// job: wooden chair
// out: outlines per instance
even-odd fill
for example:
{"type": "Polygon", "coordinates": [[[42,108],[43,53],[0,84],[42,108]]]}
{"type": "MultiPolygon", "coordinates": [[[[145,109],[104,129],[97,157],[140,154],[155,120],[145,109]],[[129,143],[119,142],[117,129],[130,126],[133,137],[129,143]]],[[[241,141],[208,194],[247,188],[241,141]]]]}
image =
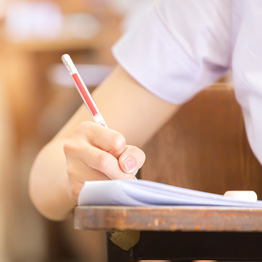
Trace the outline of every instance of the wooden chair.
{"type": "MultiPolygon", "coordinates": [[[[75,228],[83,230],[90,229],[108,231],[108,261],[137,261],[141,259],[172,259],[181,261],[199,259],[234,260],[243,260],[262,259],[262,252],[260,247],[262,238],[262,209],[199,207],[126,207],[96,206],[92,207],[77,207],[75,211],[75,228]]],[[[262,195],[262,168],[252,153],[247,141],[240,107],[235,100],[234,93],[231,85],[219,84],[211,87],[202,92],[183,106],[179,112],[162,129],[145,148],[147,159],[141,171],[141,178],[192,189],[222,194],[228,190],[255,190],[260,200],[262,195]]]]}

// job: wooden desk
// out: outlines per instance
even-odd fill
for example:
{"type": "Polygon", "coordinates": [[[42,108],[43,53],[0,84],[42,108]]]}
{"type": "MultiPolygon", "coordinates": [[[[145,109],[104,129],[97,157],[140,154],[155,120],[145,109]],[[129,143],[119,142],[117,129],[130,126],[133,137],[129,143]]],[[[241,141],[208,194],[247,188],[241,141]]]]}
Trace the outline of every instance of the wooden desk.
{"type": "MultiPolygon", "coordinates": [[[[262,259],[262,252],[261,248],[262,238],[262,209],[232,208],[208,207],[141,207],[92,206],[88,207],[77,207],[75,210],[75,228],[81,230],[88,230],[123,231],[127,230],[136,231],[140,231],[140,239],[138,243],[128,251],[123,250],[108,240],[108,262],[119,261],[123,262],[128,261],[136,261],[140,259],[178,259],[182,260],[205,259],[214,259],[218,260],[225,259],[234,259],[243,260],[262,259]]],[[[110,239],[110,232],[108,236],[110,239]]]]}

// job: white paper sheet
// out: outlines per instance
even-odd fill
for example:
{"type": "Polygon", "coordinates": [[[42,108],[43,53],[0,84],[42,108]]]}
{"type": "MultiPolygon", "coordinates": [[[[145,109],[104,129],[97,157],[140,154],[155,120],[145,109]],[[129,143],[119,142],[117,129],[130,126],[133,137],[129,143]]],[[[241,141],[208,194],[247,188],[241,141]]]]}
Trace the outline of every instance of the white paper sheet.
{"type": "Polygon", "coordinates": [[[262,208],[262,201],[251,202],[232,198],[217,194],[210,193],[177,187],[155,182],[143,180],[108,180],[104,181],[90,181],[85,183],[80,193],[78,201],[78,205],[115,205],[138,206],[166,205],[173,206],[177,205],[198,206],[218,206],[262,208]]]}

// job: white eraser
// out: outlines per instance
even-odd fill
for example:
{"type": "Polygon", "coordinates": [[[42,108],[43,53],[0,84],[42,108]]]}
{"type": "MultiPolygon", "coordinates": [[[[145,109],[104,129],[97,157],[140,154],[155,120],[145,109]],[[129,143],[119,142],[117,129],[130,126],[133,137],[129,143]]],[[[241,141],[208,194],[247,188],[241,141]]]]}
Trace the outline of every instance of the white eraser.
{"type": "Polygon", "coordinates": [[[257,194],[253,191],[246,190],[248,191],[242,190],[235,190],[233,191],[226,191],[224,195],[224,196],[233,198],[246,201],[252,202],[256,202],[257,200],[257,194]]]}
{"type": "Polygon", "coordinates": [[[64,64],[70,73],[71,75],[77,72],[77,70],[71,58],[68,54],[63,54],[61,58],[64,64]]]}

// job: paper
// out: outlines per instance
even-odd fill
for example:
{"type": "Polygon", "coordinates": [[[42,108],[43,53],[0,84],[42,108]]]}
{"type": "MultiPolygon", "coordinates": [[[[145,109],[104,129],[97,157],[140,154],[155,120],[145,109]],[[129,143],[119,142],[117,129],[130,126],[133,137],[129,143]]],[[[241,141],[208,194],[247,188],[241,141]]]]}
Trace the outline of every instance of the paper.
{"type": "Polygon", "coordinates": [[[188,189],[140,179],[141,180],[116,180],[94,181],[89,181],[85,183],[80,193],[78,201],[78,205],[115,205],[138,206],[166,205],[171,206],[183,205],[192,206],[218,206],[239,207],[262,208],[262,201],[251,202],[249,201],[235,199],[221,195],[188,189]]]}

